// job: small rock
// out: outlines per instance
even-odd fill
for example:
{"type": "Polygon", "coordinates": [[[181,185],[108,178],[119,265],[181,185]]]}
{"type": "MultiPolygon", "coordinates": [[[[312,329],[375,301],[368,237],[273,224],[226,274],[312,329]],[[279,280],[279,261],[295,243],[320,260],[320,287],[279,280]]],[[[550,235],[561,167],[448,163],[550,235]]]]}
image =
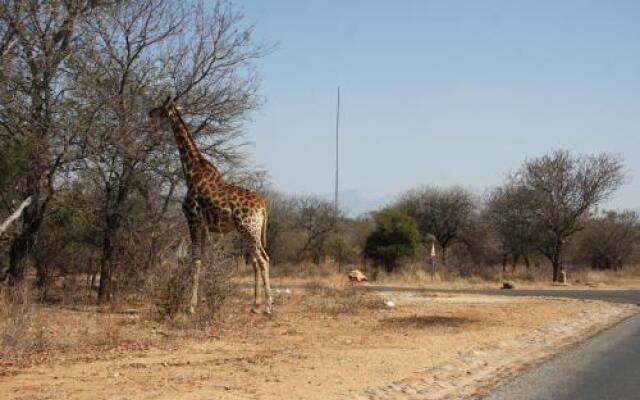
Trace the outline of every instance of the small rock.
{"type": "Polygon", "coordinates": [[[384,305],[389,308],[394,308],[396,305],[394,301],[392,300],[384,300],[384,305]]]}
{"type": "Polygon", "coordinates": [[[360,282],[365,281],[368,279],[367,278],[361,271],[357,270],[353,270],[348,273],[348,277],[350,281],[355,282],[360,282]]]}
{"type": "Polygon", "coordinates": [[[515,285],[514,283],[509,281],[504,281],[502,285],[502,289],[515,289],[515,285]]]}

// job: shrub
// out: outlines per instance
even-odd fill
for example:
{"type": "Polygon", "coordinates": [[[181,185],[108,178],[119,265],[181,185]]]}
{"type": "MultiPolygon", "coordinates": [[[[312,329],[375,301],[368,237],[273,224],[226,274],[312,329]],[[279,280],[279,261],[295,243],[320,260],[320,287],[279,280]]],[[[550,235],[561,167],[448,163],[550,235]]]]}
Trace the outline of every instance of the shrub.
{"type": "MultiPolygon", "coordinates": [[[[217,250],[213,255],[204,258],[199,278],[198,305],[196,315],[192,320],[199,327],[209,326],[214,319],[219,316],[231,293],[235,291],[235,286],[231,281],[231,276],[233,271],[232,258],[217,250]]],[[[191,296],[192,280],[191,262],[173,264],[163,269],[163,274],[156,277],[152,284],[153,288],[153,302],[156,307],[157,316],[163,320],[171,319],[182,314],[187,310],[191,296]]]]}
{"type": "Polygon", "coordinates": [[[384,266],[387,272],[391,272],[397,265],[399,259],[406,257],[412,258],[416,255],[419,245],[420,236],[415,223],[412,219],[402,212],[392,209],[385,209],[375,214],[376,229],[367,237],[365,248],[365,256],[377,264],[384,266]]]}

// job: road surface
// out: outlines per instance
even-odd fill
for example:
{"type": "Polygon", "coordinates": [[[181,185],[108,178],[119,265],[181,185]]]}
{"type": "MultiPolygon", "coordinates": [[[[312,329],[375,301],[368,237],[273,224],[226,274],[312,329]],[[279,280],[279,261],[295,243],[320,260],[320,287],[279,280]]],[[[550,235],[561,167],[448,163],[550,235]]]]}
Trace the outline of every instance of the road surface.
{"type": "Polygon", "coordinates": [[[542,290],[534,289],[519,289],[515,290],[511,289],[507,290],[499,289],[441,289],[383,285],[385,286],[372,285],[370,286],[360,286],[364,289],[383,292],[398,291],[421,292],[467,293],[493,295],[518,296],[533,296],[556,297],[562,297],[586,300],[600,300],[614,302],[627,303],[640,305],[640,290],[599,290],[577,289],[546,289],[542,290]]]}
{"type": "MultiPolygon", "coordinates": [[[[636,315],[575,346],[544,363],[525,372],[500,386],[486,396],[483,400],[629,400],[640,399],[640,315],[636,315]]],[[[458,293],[472,293],[493,295],[565,297],[577,299],[600,300],[640,305],[640,290],[565,290],[561,289],[543,290],[503,290],[499,289],[449,290],[410,288],[395,286],[368,286],[369,290],[384,291],[428,291],[458,293]]]]}
{"type": "Polygon", "coordinates": [[[640,316],[636,315],[600,334],[575,346],[537,367],[533,368],[500,386],[483,399],[487,400],[617,400],[625,400],[640,399],[640,316]]]}

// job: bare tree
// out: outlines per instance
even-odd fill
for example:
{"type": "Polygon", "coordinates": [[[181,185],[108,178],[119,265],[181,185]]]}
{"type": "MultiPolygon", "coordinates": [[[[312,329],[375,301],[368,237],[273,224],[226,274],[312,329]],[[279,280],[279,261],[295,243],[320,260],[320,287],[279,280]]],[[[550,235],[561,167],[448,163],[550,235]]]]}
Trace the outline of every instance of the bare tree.
{"type": "Polygon", "coordinates": [[[621,212],[609,211],[597,217],[589,219],[585,224],[585,228],[577,238],[577,244],[578,260],[588,263],[592,268],[607,269],[620,269],[628,262],[640,243],[640,229],[638,212],[626,210],[621,212]]]}
{"type": "Polygon", "coordinates": [[[583,219],[591,209],[612,195],[624,182],[625,174],[621,160],[617,157],[609,154],[573,156],[567,151],[560,150],[536,159],[527,160],[520,171],[510,179],[510,184],[518,186],[524,191],[528,206],[534,216],[534,227],[537,237],[535,241],[537,249],[550,261],[553,267],[553,280],[558,281],[563,268],[562,257],[566,242],[577,232],[583,228],[583,219]]]}
{"type": "MultiPolygon", "coordinates": [[[[209,12],[199,7],[183,7],[179,1],[135,0],[110,7],[97,18],[88,19],[82,26],[82,34],[86,41],[85,50],[74,58],[75,85],[73,93],[81,111],[85,155],[83,168],[90,170],[97,186],[102,188],[103,199],[98,210],[104,218],[99,298],[103,302],[111,296],[111,277],[117,262],[114,258],[117,238],[127,218],[130,230],[159,230],[160,221],[175,202],[182,180],[173,136],[164,130],[152,130],[146,117],[148,111],[163,92],[172,92],[184,108],[183,115],[206,154],[214,157],[226,172],[238,178],[251,179],[256,174],[238,173],[238,169],[246,166],[241,144],[236,141],[243,134],[242,123],[247,117],[247,112],[257,106],[256,93],[258,80],[255,74],[242,72],[251,68],[252,61],[263,54],[261,46],[253,44],[250,27],[243,27],[241,16],[228,3],[220,3],[209,12]],[[132,212],[141,198],[159,203],[141,214],[132,212]]],[[[150,265],[158,243],[152,239],[146,265],[150,265]]]]}
{"type": "Polygon", "coordinates": [[[334,233],[329,236],[324,242],[323,249],[333,260],[337,264],[339,273],[342,272],[341,268],[343,264],[345,264],[354,260],[357,254],[357,249],[350,241],[346,235],[334,233]]]}
{"type": "Polygon", "coordinates": [[[404,194],[396,205],[416,221],[421,234],[423,238],[433,235],[441,248],[442,263],[446,265],[447,257],[447,250],[455,241],[460,239],[464,227],[469,221],[475,207],[472,194],[460,187],[454,187],[446,189],[431,187],[424,187],[413,189],[404,194]]]}
{"type": "MultiPolygon", "coordinates": [[[[148,98],[148,92],[154,88],[153,63],[158,59],[152,55],[159,45],[178,33],[183,16],[171,3],[149,0],[127,2],[112,6],[95,18],[88,19],[81,27],[85,45],[84,50],[75,57],[72,64],[74,75],[73,99],[77,102],[79,111],[77,117],[82,126],[84,155],[82,168],[90,172],[86,176],[94,181],[93,185],[101,190],[102,198],[96,206],[96,212],[103,216],[99,298],[102,302],[110,297],[116,239],[124,218],[133,216],[131,212],[133,205],[130,201],[134,191],[146,195],[146,183],[152,179],[149,175],[149,167],[160,167],[171,163],[160,158],[162,145],[167,148],[171,145],[170,137],[163,138],[151,131],[146,120],[146,112],[151,103],[148,98]]],[[[177,175],[164,171],[169,178],[168,182],[158,181],[160,189],[165,189],[167,207],[177,182],[177,175]]]]}
{"type": "Polygon", "coordinates": [[[29,166],[19,173],[13,181],[19,198],[32,197],[32,202],[23,213],[21,227],[10,244],[10,264],[8,274],[13,280],[22,280],[26,259],[41,225],[48,205],[55,191],[55,176],[70,157],[69,150],[74,142],[63,109],[69,80],[65,70],[68,57],[77,50],[75,33],[79,23],[105,2],[92,0],[52,1],[35,1],[5,0],[0,3],[0,45],[2,68],[0,74],[0,145],[14,150],[25,159],[17,161],[29,166]]]}
{"type": "Polygon", "coordinates": [[[523,187],[507,184],[492,191],[489,196],[485,215],[496,234],[501,246],[503,270],[504,273],[509,256],[512,260],[512,272],[514,271],[519,258],[523,258],[527,267],[529,267],[529,255],[535,248],[534,214],[528,206],[528,193],[523,187]]]}
{"type": "Polygon", "coordinates": [[[323,253],[323,247],[324,241],[327,237],[335,228],[335,207],[331,202],[320,199],[316,197],[308,196],[296,199],[296,218],[295,226],[302,231],[304,238],[304,243],[298,251],[298,258],[301,259],[305,254],[309,254],[315,263],[320,263],[323,253]]]}

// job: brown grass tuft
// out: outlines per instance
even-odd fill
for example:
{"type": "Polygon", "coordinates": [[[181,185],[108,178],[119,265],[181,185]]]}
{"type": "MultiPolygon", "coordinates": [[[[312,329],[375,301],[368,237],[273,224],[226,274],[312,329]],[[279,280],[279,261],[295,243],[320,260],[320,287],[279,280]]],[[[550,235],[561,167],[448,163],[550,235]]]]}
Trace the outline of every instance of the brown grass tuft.
{"type": "Polygon", "coordinates": [[[35,311],[28,285],[24,284],[14,287],[0,287],[0,358],[17,358],[21,356],[46,350],[49,344],[49,340],[47,327],[40,319],[35,311]]]}
{"type": "Polygon", "coordinates": [[[317,281],[313,281],[306,284],[304,287],[309,296],[304,302],[305,308],[309,311],[319,313],[336,314],[356,314],[365,310],[378,309],[382,309],[386,308],[381,298],[377,296],[357,290],[352,287],[340,288],[327,285],[317,281]]]}

